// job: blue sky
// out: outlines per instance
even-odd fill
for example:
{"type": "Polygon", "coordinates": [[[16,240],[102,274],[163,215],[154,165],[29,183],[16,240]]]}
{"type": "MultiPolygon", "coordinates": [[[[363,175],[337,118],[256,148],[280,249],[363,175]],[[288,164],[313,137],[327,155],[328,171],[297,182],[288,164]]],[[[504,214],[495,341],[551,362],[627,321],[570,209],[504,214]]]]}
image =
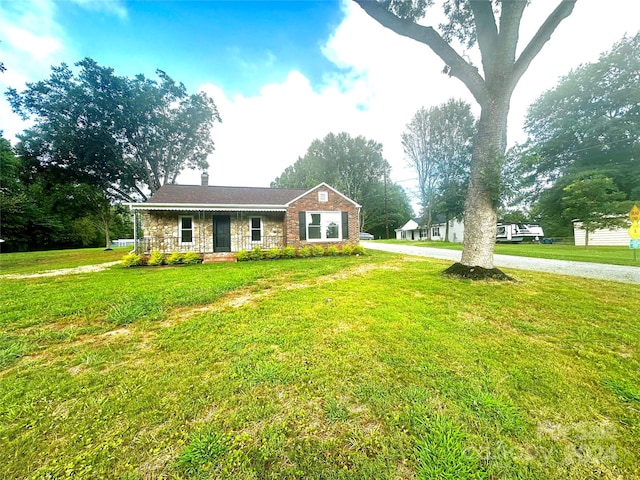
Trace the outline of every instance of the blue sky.
{"type": "MultiPolygon", "coordinates": [[[[153,77],[156,69],[162,69],[193,92],[201,90],[213,97],[223,120],[212,132],[217,151],[209,158],[211,182],[220,185],[266,186],[306,151],[312,141],[334,131],[364,136],[383,144],[385,157],[392,165],[392,179],[411,191],[415,174],[407,168],[399,137],[417,109],[441,104],[452,97],[474,102],[461,83],[442,74],[443,63],[423,45],[396,35],[378,25],[355,4],[347,0],[230,1],[116,0],[0,0],[0,59],[8,69],[0,77],[0,92],[10,87],[22,90],[27,82],[47,78],[51,65],[72,64],[87,56],[115,69],[117,74],[130,76],[140,73],[153,77]]],[[[509,143],[523,139],[522,125],[527,106],[578,64],[594,60],[625,34],[635,34],[640,28],[640,2],[629,0],[600,0],[579,0],[572,15],[562,25],[522,79],[514,94],[509,121],[509,143]]],[[[557,2],[549,0],[534,0],[525,13],[520,37],[525,44],[557,2]]],[[[4,95],[0,99],[0,128],[10,140],[28,125],[11,112],[4,95]]],[[[187,171],[178,178],[179,183],[198,183],[200,173],[187,171]]]]}
{"type": "Polygon", "coordinates": [[[142,72],[150,74],[159,68],[185,83],[189,89],[196,89],[205,82],[215,83],[231,94],[255,95],[265,83],[282,82],[291,70],[298,70],[315,85],[322,81],[324,74],[339,70],[321,52],[322,43],[340,23],[344,15],[337,0],[320,1],[163,1],[137,0],[121,3],[121,9],[103,10],[101,14],[87,6],[68,0],[57,4],[59,22],[80,56],[90,56],[103,65],[117,66],[120,74],[133,75],[142,72]]]}

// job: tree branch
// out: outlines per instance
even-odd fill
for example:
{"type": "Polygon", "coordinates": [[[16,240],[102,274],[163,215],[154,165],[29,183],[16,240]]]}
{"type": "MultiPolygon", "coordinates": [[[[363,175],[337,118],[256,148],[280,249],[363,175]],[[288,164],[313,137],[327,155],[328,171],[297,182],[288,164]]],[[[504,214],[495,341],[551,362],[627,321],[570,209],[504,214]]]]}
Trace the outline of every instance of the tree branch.
{"type": "Polygon", "coordinates": [[[514,65],[512,81],[513,88],[527,69],[532,61],[541,50],[545,43],[550,40],[551,36],[562,21],[571,14],[575,6],[576,0],[562,0],[555,10],[551,13],[523,51],[514,65]]]}
{"type": "Polygon", "coordinates": [[[505,69],[503,73],[510,76],[512,73],[512,68],[514,64],[518,42],[521,19],[528,2],[527,0],[511,0],[501,3],[500,27],[497,57],[497,63],[505,69]]]}
{"type": "Polygon", "coordinates": [[[482,53],[482,61],[485,78],[490,77],[494,67],[495,53],[498,36],[498,32],[493,12],[491,0],[478,0],[470,2],[470,6],[473,13],[476,30],[478,45],[482,53]]]}
{"type": "Polygon", "coordinates": [[[484,105],[488,97],[485,82],[478,70],[467,62],[431,27],[420,25],[408,20],[401,19],[392,13],[382,4],[375,0],[354,0],[366,13],[384,27],[389,29],[398,34],[415,40],[426,45],[450,67],[450,75],[456,77],[464,83],[473,95],[480,105],[484,105]]]}

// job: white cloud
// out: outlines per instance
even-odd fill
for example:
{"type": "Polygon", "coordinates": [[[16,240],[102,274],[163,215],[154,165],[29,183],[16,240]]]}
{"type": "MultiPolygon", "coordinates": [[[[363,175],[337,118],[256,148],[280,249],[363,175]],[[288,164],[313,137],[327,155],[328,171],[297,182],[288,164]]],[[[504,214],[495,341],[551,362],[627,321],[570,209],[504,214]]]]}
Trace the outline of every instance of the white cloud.
{"type": "MultiPolygon", "coordinates": [[[[392,165],[394,180],[402,180],[415,175],[406,169],[399,137],[416,110],[421,106],[442,103],[452,96],[460,97],[466,93],[461,83],[442,74],[442,63],[424,46],[380,28],[355,4],[345,3],[346,18],[323,47],[324,54],[337,65],[347,70],[345,74],[326,76],[320,89],[314,90],[300,72],[291,72],[284,83],[265,85],[258,96],[247,98],[240,96],[228,99],[220,88],[210,85],[203,87],[217,103],[224,123],[213,130],[217,149],[210,159],[210,181],[219,184],[266,186],[287,167],[304,154],[311,141],[332,132],[346,131],[353,136],[362,135],[383,144],[385,157],[392,165]]],[[[179,181],[185,183],[196,183],[200,180],[198,171],[182,174],[179,181]]]]}
{"type": "Polygon", "coordinates": [[[62,42],[58,38],[50,36],[41,36],[22,28],[10,27],[5,31],[8,44],[12,46],[16,51],[30,56],[37,61],[43,61],[62,48],[62,42]]]}
{"type": "MultiPolygon", "coordinates": [[[[62,29],[55,20],[56,8],[52,0],[24,0],[20,2],[10,2],[0,3],[0,35],[0,58],[7,70],[0,75],[0,92],[4,93],[10,87],[20,90],[25,87],[26,82],[45,77],[49,73],[50,65],[58,63],[68,56],[69,52],[66,46],[66,37],[62,29]]],[[[4,131],[4,137],[11,139],[29,125],[12,112],[7,102],[3,100],[0,104],[0,129],[4,131]]]]}
{"type": "MultiPolygon", "coordinates": [[[[324,55],[342,69],[345,73],[326,75],[321,86],[313,86],[299,71],[290,71],[283,82],[264,85],[257,96],[232,96],[215,85],[202,85],[219,107],[223,123],[215,126],[213,134],[217,149],[210,159],[210,177],[213,184],[266,186],[287,167],[304,154],[311,141],[332,132],[345,131],[354,136],[363,135],[383,144],[385,157],[393,166],[392,178],[397,181],[416,176],[406,167],[400,140],[401,132],[419,107],[439,105],[452,97],[461,98],[473,104],[473,99],[461,82],[442,74],[443,64],[426,46],[399,36],[377,24],[354,3],[345,0],[342,6],[346,15],[322,48],[324,55]]],[[[522,79],[515,92],[511,108],[509,142],[522,139],[521,127],[527,106],[546,89],[553,87],[559,77],[581,63],[594,60],[626,32],[633,35],[637,30],[637,20],[640,16],[640,2],[613,0],[603,7],[599,0],[581,0],[570,17],[565,20],[522,79]]],[[[10,86],[21,90],[26,82],[48,77],[50,66],[78,58],[69,46],[71,42],[56,20],[56,3],[52,0],[23,0],[19,2],[0,2],[0,59],[9,70],[0,75],[0,91],[10,86]]],[[[529,39],[552,7],[548,1],[533,2],[526,12],[521,38],[529,39]]],[[[22,130],[25,124],[11,112],[6,101],[0,101],[0,127],[8,138],[22,130]]],[[[74,0],[79,6],[124,17],[127,11],[120,1],[74,0]]],[[[178,179],[182,183],[199,183],[199,172],[186,172],[178,179]]]]}
{"type": "MultiPolygon", "coordinates": [[[[426,46],[399,36],[377,24],[352,2],[344,2],[345,17],[323,47],[324,55],[347,73],[325,77],[323,86],[314,90],[302,74],[292,71],[283,83],[265,85],[258,96],[227,98],[222,90],[212,85],[204,86],[218,104],[224,123],[213,131],[218,150],[210,159],[210,179],[214,184],[265,186],[304,153],[313,139],[323,137],[330,132],[346,131],[352,135],[363,135],[384,144],[385,157],[393,166],[393,180],[399,181],[416,176],[406,166],[400,140],[401,132],[419,107],[439,105],[452,97],[464,99],[473,105],[477,114],[479,109],[461,81],[442,74],[443,64],[426,46]]],[[[509,130],[510,143],[523,139],[521,128],[527,107],[545,90],[554,86],[560,76],[581,63],[594,60],[626,32],[635,33],[640,7],[620,0],[608,3],[605,9],[595,0],[584,0],[578,3],[572,16],[562,24],[523,78],[513,97],[509,130]]],[[[552,8],[547,2],[533,2],[525,14],[521,37],[523,44],[530,38],[552,8]]],[[[180,177],[182,183],[198,183],[200,173],[194,172],[180,177]]],[[[402,182],[403,186],[410,188],[412,184],[402,182]]]]}
{"type": "Polygon", "coordinates": [[[127,9],[120,0],[71,0],[75,3],[87,10],[106,13],[115,15],[122,19],[127,18],[127,9]]]}

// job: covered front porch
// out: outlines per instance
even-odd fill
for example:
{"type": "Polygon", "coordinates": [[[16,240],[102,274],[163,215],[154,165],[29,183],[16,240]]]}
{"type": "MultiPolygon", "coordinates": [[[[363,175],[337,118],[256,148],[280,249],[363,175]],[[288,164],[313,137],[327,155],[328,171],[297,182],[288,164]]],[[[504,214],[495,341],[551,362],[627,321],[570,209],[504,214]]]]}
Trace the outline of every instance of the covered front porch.
{"type": "Polygon", "coordinates": [[[200,210],[134,210],[136,228],[134,230],[135,252],[143,256],[157,250],[163,253],[192,251],[203,255],[250,250],[257,246],[263,249],[280,248],[286,246],[284,223],[285,211],[226,211],[200,210]]]}

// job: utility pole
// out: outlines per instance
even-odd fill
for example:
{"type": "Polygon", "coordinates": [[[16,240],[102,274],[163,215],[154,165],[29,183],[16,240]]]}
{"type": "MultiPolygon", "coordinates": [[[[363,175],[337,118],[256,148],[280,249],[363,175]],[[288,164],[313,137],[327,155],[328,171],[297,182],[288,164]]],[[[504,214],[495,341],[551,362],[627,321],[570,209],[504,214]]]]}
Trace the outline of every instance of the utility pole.
{"type": "Polygon", "coordinates": [[[388,208],[387,185],[387,169],[385,166],[384,171],[384,203],[385,217],[385,221],[386,239],[389,239],[389,227],[388,208]]]}

